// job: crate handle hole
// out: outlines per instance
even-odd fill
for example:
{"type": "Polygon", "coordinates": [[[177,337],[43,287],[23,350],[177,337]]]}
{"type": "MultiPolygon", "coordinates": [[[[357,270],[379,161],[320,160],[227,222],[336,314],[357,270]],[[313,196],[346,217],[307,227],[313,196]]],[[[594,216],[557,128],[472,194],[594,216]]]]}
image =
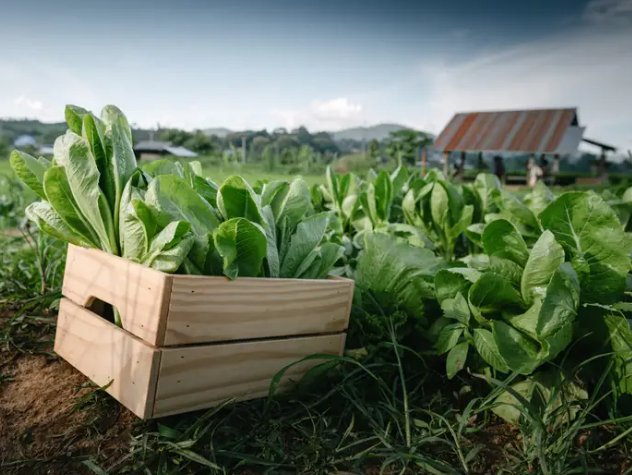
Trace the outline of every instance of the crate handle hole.
{"type": "Polygon", "coordinates": [[[88,303],[86,307],[88,309],[102,318],[111,323],[116,322],[114,317],[116,309],[114,306],[97,298],[91,298],[88,303]]]}

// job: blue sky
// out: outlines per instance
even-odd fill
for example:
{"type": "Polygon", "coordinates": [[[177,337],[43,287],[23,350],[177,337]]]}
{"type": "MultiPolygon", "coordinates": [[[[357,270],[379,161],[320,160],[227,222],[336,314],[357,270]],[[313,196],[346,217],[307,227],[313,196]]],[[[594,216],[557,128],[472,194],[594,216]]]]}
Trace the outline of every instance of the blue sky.
{"type": "Polygon", "coordinates": [[[579,106],[581,122],[588,126],[586,135],[632,149],[632,0],[477,1],[331,0],[236,0],[219,2],[212,0],[148,1],[0,0],[0,117],[35,117],[47,121],[61,120],[65,103],[74,103],[95,110],[111,102],[122,108],[133,122],[143,126],[167,125],[188,128],[224,126],[235,129],[307,126],[311,129],[328,130],[380,122],[397,122],[437,133],[456,111],[503,108],[579,106]]]}

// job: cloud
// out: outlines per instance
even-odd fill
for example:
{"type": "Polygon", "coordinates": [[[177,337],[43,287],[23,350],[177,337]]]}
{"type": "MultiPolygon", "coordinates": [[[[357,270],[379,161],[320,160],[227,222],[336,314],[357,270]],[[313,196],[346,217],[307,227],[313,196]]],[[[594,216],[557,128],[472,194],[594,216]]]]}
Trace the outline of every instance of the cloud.
{"type": "Polygon", "coordinates": [[[632,26],[632,0],[591,0],[586,6],[582,18],[585,22],[593,24],[604,25],[632,26]]]}
{"type": "Polygon", "coordinates": [[[42,61],[35,63],[28,61],[22,61],[18,63],[9,63],[0,61],[0,116],[18,118],[26,117],[38,119],[47,122],[63,120],[64,109],[66,104],[76,104],[97,110],[105,104],[82,77],[72,71],[59,66],[42,61]]]}
{"type": "Polygon", "coordinates": [[[568,34],[480,56],[460,64],[437,63],[424,65],[422,74],[429,87],[428,92],[430,98],[428,113],[420,115],[419,120],[440,124],[440,129],[456,112],[482,110],[578,106],[580,123],[587,126],[587,136],[623,147],[632,147],[632,120],[630,114],[632,107],[632,30],[605,31],[585,27],[568,34]]]}
{"type": "Polygon", "coordinates": [[[359,104],[355,104],[349,101],[350,100],[344,97],[326,101],[315,100],[310,103],[310,111],[320,120],[326,121],[331,120],[344,120],[355,119],[362,113],[362,106],[359,104]]]}
{"type": "Polygon", "coordinates": [[[363,109],[361,104],[355,103],[345,97],[326,100],[322,100],[316,99],[311,101],[307,108],[301,109],[275,109],[271,111],[271,116],[285,127],[290,129],[303,125],[310,129],[323,130],[335,130],[356,124],[362,120],[363,116],[363,109]]]}
{"type": "Polygon", "coordinates": [[[22,95],[14,100],[14,104],[17,106],[22,106],[33,111],[40,111],[43,109],[43,105],[42,101],[29,99],[29,98],[22,95]]]}

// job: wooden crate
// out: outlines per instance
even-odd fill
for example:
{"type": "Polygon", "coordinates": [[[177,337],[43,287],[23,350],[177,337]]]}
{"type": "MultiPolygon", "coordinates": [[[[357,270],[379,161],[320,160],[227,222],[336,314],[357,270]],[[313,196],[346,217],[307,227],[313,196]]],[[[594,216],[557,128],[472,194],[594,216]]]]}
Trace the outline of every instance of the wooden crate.
{"type": "MultiPolygon", "coordinates": [[[[243,400],[267,395],[271,379],[282,368],[310,354],[342,354],[346,333],[302,337],[163,348],[152,346],[89,310],[63,298],[60,305],[54,351],[99,386],[108,386],[106,391],[142,419],[155,418],[210,407],[232,397],[243,400]]],[[[319,361],[311,360],[290,367],[278,388],[285,389],[319,361]]]]}
{"type": "Polygon", "coordinates": [[[302,279],[240,278],[233,281],[219,276],[170,275],[101,251],[69,245],[62,292],[64,296],[83,307],[90,307],[95,298],[110,304],[120,311],[123,328],[143,340],[156,346],[170,346],[186,344],[341,332],[347,328],[354,287],[353,280],[336,277],[316,280],[302,279]]]}
{"type": "MultiPolygon", "coordinates": [[[[107,386],[106,391],[141,418],[148,419],[210,407],[230,398],[245,399],[266,396],[272,377],[286,366],[312,354],[338,355],[343,353],[353,293],[353,281],[335,277],[321,280],[241,278],[232,281],[224,277],[169,275],[103,252],[69,245],[56,337],[54,351],[100,386],[107,386]],[[103,303],[110,304],[120,312],[122,329],[98,314],[103,303]]],[[[282,390],[320,361],[311,359],[291,367],[278,388],[282,390]]]]}

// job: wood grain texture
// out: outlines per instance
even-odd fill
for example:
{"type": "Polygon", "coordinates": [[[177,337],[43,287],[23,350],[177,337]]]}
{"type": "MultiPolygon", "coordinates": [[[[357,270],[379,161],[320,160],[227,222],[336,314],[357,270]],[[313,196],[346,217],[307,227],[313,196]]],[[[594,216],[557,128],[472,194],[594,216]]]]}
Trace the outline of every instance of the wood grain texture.
{"type": "Polygon", "coordinates": [[[120,312],[123,328],[149,343],[159,346],[163,343],[171,290],[171,276],[125,259],[111,255],[99,250],[81,248],[73,245],[69,245],[62,291],[63,295],[81,306],[89,307],[94,299],[99,299],[114,306],[120,312]]]}
{"type": "Polygon", "coordinates": [[[158,347],[201,343],[343,332],[348,326],[354,286],[353,280],[336,277],[317,280],[297,279],[241,278],[232,281],[222,276],[169,275],[99,250],[87,249],[69,245],[62,294],[80,306],[88,307],[97,299],[112,305],[120,312],[123,328],[139,338],[158,347]]]}
{"type": "Polygon", "coordinates": [[[316,280],[296,279],[240,278],[233,281],[223,277],[208,277],[177,275],[173,279],[168,317],[164,342],[165,346],[207,342],[340,332],[347,328],[353,293],[354,282],[348,279],[336,278],[316,280]]]}
{"type": "MultiPolygon", "coordinates": [[[[280,370],[286,366],[312,354],[341,354],[346,334],[339,334],[249,342],[232,343],[176,348],[165,348],[162,352],[153,416],[157,417],[211,407],[229,398],[236,397],[240,400],[249,399],[266,395],[272,378],[280,370]]],[[[321,360],[313,360],[300,363],[289,369],[282,381],[281,388],[287,388],[312,366],[324,362],[321,360]]]]}
{"type": "Polygon", "coordinates": [[[55,342],[55,352],[99,386],[111,385],[105,390],[140,418],[151,418],[160,359],[160,351],[88,310],[79,306],[67,299],[61,299],[55,342]]]}

